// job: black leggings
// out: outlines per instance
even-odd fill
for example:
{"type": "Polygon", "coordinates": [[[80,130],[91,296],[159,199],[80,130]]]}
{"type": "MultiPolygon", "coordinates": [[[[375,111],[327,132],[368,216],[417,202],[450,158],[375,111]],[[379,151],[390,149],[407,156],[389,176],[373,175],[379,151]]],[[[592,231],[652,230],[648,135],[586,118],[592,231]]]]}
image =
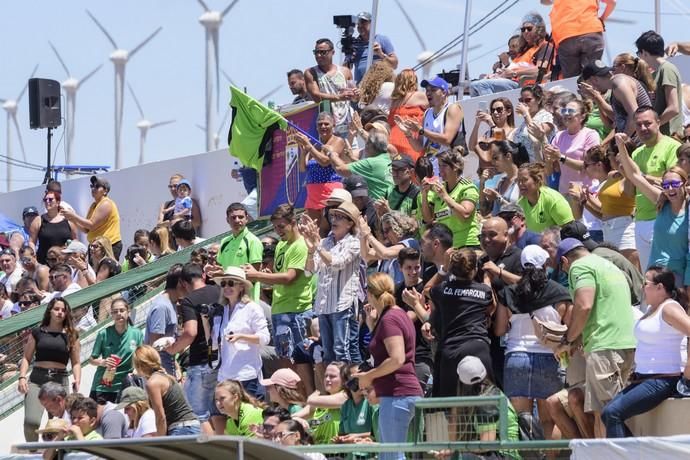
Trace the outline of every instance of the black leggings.
{"type": "Polygon", "coordinates": [[[432,393],[434,397],[451,397],[459,395],[459,379],[457,373],[457,367],[459,362],[466,356],[475,356],[481,360],[487,371],[487,376],[493,381],[492,363],[489,344],[481,340],[470,340],[460,344],[446,345],[439,346],[435,361],[433,385],[433,389],[432,393]]]}

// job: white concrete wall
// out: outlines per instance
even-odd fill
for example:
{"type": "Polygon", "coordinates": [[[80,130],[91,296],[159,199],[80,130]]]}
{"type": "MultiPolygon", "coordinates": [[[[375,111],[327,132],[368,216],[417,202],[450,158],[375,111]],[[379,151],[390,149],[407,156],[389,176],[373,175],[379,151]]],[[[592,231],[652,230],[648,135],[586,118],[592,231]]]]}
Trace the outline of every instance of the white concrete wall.
{"type": "MultiPolygon", "coordinates": [[[[111,184],[111,198],[118,204],[121,220],[121,228],[124,250],[131,243],[134,232],[140,228],[151,230],[157,222],[158,211],[161,203],[172,198],[167,187],[170,176],[175,173],[182,173],[192,183],[192,196],[198,200],[202,213],[202,236],[209,237],[227,231],[228,227],[225,219],[225,209],[230,202],[242,200],[246,195],[242,182],[231,177],[231,170],[238,167],[237,161],[224,149],[212,152],[137,166],[103,174],[111,184]]],[[[32,205],[42,209],[43,185],[37,186],[0,195],[0,211],[21,225],[21,212],[24,207],[32,205]]],[[[89,176],[72,176],[73,178],[62,182],[63,199],[73,206],[81,215],[85,215],[92,201],[89,186],[89,176]]]]}

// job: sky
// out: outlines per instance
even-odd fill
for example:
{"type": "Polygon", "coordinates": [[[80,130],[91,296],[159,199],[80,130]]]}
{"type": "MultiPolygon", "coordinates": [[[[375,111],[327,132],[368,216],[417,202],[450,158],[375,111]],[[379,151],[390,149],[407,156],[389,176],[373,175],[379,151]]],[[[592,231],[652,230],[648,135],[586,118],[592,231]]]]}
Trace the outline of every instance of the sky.
{"type": "MultiPolygon", "coordinates": [[[[81,78],[100,64],[105,64],[77,93],[73,164],[114,166],[114,70],[108,58],[113,46],[85,13],[87,8],[98,18],[121,48],[132,49],[161,25],[163,30],[128,62],[125,78],[135,91],[147,118],[153,122],[175,119],[176,123],[149,130],[146,146],[146,161],[156,161],[199,153],[205,150],[205,133],[195,125],[204,125],[205,46],[204,29],[197,20],[203,11],[196,0],[124,0],[110,1],[66,0],[3,0],[0,5],[3,26],[0,30],[0,98],[13,99],[18,96],[35,65],[40,65],[35,76],[63,81],[67,76],[49,46],[49,40],[55,45],[74,77],[81,78]]],[[[220,67],[257,99],[280,84],[282,88],[270,98],[278,104],[289,102],[292,97],[286,84],[286,72],[293,68],[303,69],[314,64],[312,51],[316,38],[327,37],[337,41],[340,31],[333,25],[332,16],[371,10],[372,0],[351,0],[344,2],[325,0],[240,0],[224,19],[220,32],[220,67]]],[[[417,25],[429,51],[434,51],[462,33],[466,0],[401,0],[402,4],[417,25]]],[[[520,0],[512,9],[470,38],[470,46],[482,45],[469,54],[469,67],[471,78],[488,71],[527,11],[536,11],[548,18],[549,9],[536,0],[520,0]]],[[[632,24],[608,23],[607,36],[611,57],[623,51],[634,51],[633,41],[641,32],[654,28],[654,0],[619,0],[613,18],[636,22],[632,24]]],[[[416,65],[416,57],[423,49],[394,0],[380,0],[377,32],[389,36],[400,60],[398,70],[416,65]]],[[[690,4],[685,0],[661,0],[662,10],[661,32],[667,42],[688,39],[685,33],[690,15],[690,4]]],[[[46,131],[29,129],[28,98],[26,93],[20,102],[17,115],[29,163],[45,165],[46,131]]],[[[140,116],[128,91],[125,95],[122,139],[125,167],[137,165],[139,156],[139,132],[136,126],[140,116]]],[[[40,184],[44,173],[13,166],[13,190],[40,184]]],[[[498,5],[511,2],[504,0],[474,0],[470,16],[472,24],[498,5]]],[[[56,164],[64,164],[64,125],[54,131],[53,145],[56,164]]],[[[221,105],[217,120],[222,118],[229,99],[227,80],[221,75],[221,105]]],[[[7,155],[6,119],[0,118],[0,154],[7,155]]],[[[459,66],[459,57],[433,65],[432,71],[450,70],[459,66]]],[[[204,0],[211,9],[223,10],[232,0],[204,0]]],[[[0,155],[0,191],[5,191],[6,159],[0,155]]],[[[12,153],[14,158],[22,159],[16,134],[12,126],[12,153]]],[[[227,123],[221,135],[221,147],[226,146],[227,123]]]]}

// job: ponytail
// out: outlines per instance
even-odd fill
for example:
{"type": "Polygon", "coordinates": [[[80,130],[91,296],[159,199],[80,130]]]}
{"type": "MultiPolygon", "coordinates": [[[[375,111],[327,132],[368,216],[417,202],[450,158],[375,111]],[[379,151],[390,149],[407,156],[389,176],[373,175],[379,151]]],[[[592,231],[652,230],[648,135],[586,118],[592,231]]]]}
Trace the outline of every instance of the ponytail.
{"type": "Polygon", "coordinates": [[[534,299],[536,295],[544,289],[547,283],[546,271],[542,268],[538,268],[531,264],[526,264],[524,268],[523,274],[516,287],[516,298],[522,303],[529,302],[534,299]]]}

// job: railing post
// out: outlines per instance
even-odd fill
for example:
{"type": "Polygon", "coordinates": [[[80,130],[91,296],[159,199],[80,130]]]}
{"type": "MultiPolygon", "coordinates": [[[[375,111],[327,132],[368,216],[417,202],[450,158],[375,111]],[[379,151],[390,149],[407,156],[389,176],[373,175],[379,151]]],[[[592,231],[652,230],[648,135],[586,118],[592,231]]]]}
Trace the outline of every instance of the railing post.
{"type": "Polygon", "coordinates": [[[506,396],[502,396],[499,401],[499,435],[501,443],[508,441],[508,400],[506,396]]]}

